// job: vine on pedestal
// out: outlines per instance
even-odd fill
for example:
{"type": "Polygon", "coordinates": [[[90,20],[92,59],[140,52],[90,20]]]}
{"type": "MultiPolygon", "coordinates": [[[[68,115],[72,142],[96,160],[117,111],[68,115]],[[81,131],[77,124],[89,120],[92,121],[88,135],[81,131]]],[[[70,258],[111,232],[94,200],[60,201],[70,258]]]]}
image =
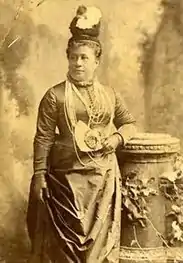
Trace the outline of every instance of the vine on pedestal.
{"type": "Polygon", "coordinates": [[[122,207],[123,209],[124,207],[127,212],[127,216],[130,221],[134,224],[140,223],[139,224],[143,227],[145,227],[147,222],[146,217],[147,219],[147,214],[149,213],[150,209],[147,202],[148,197],[149,197],[158,193],[156,191],[152,186],[155,180],[155,178],[145,179],[139,179],[137,176],[137,172],[133,171],[128,174],[123,182],[122,187],[122,207]]]}
{"type": "Polygon", "coordinates": [[[171,231],[168,236],[168,240],[171,245],[174,245],[176,241],[177,242],[183,242],[183,157],[179,155],[177,155],[174,162],[173,167],[173,171],[171,172],[167,172],[162,174],[160,178],[160,189],[166,198],[171,201],[171,211],[165,216],[172,220],[171,225],[171,231]]]}

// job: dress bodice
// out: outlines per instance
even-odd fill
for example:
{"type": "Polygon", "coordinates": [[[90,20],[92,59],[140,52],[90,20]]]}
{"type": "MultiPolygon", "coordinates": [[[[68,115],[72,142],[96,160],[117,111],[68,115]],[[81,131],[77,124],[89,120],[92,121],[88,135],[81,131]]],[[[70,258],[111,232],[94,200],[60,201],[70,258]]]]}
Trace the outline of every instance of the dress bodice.
{"type": "MultiPolygon", "coordinates": [[[[59,135],[63,148],[63,154],[66,155],[68,151],[69,156],[74,151],[73,138],[72,134],[69,128],[68,121],[65,114],[65,95],[66,81],[48,89],[41,101],[39,107],[37,122],[37,129],[34,141],[34,173],[39,173],[47,170],[48,166],[48,158],[50,150],[55,142],[55,135],[56,127],[58,128],[60,135],[59,135]]],[[[105,116],[98,125],[97,129],[98,128],[105,128],[109,122],[111,116],[111,112],[113,113],[112,118],[112,123],[113,129],[111,129],[111,133],[117,131],[123,138],[125,143],[134,133],[134,125],[133,125],[135,121],[131,114],[129,113],[121,96],[114,89],[106,87],[106,90],[103,86],[111,102],[107,102],[103,108],[105,112],[105,116]]],[[[87,124],[89,119],[89,115],[85,106],[77,94],[73,93],[73,100],[71,106],[75,109],[77,120],[80,120],[87,124]]],[[[83,97],[87,100],[86,90],[84,89],[80,91],[83,97]]],[[[100,112],[103,114],[104,112],[100,112]]]]}

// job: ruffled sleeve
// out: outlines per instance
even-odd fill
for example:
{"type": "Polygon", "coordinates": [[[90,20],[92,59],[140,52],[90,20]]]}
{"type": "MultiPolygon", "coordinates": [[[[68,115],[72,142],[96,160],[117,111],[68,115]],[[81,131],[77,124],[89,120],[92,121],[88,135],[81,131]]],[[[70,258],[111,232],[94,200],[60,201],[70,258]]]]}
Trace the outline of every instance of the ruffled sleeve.
{"type": "Polygon", "coordinates": [[[50,150],[55,140],[55,131],[57,123],[57,117],[58,113],[57,106],[57,101],[56,96],[53,87],[46,92],[40,103],[38,111],[37,124],[36,134],[34,140],[34,154],[33,159],[34,169],[34,173],[35,175],[40,174],[45,174],[48,168],[48,158],[50,150]]]}
{"type": "Polygon", "coordinates": [[[114,123],[117,129],[117,133],[122,137],[124,145],[134,136],[136,132],[136,128],[135,124],[136,122],[134,118],[130,112],[128,110],[122,97],[119,92],[114,91],[115,97],[115,110],[114,123]]]}

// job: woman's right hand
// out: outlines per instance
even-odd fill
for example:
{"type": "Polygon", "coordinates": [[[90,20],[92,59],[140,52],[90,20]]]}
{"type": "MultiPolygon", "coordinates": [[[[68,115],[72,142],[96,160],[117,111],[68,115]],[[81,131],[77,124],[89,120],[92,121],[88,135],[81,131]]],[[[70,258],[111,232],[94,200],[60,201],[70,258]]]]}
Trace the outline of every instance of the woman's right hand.
{"type": "Polygon", "coordinates": [[[33,189],[35,198],[40,201],[44,202],[44,198],[46,197],[47,199],[49,196],[49,194],[46,181],[45,178],[45,177],[42,173],[40,176],[40,174],[38,175],[34,175],[33,178],[33,189]]]}
{"type": "Polygon", "coordinates": [[[119,145],[122,143],[122,138],[118,133],[114,133],[103,141],[103,149],[105,154],[111,153],[116,151],[116,149],[118,146],[119,145]]]}

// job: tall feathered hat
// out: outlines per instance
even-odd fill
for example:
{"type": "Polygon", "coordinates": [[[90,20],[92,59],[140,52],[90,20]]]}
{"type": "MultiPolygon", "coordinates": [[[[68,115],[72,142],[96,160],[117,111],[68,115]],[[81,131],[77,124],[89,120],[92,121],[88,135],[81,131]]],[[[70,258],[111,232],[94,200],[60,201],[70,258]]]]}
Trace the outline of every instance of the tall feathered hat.
{"type": "Polygon", "coordinates": [[[100,33],[100,28],[102,15],[100,9],[97,8],[92,6],[90,7],[83,6],[79,6],[77,10],[76,15],[73,19],[70,25],[70,31],[72,35],[72,39],[77,41],[78,40],[82,41],[83,40],[88,40],[100,43],[98,38],[100,33]]]}

